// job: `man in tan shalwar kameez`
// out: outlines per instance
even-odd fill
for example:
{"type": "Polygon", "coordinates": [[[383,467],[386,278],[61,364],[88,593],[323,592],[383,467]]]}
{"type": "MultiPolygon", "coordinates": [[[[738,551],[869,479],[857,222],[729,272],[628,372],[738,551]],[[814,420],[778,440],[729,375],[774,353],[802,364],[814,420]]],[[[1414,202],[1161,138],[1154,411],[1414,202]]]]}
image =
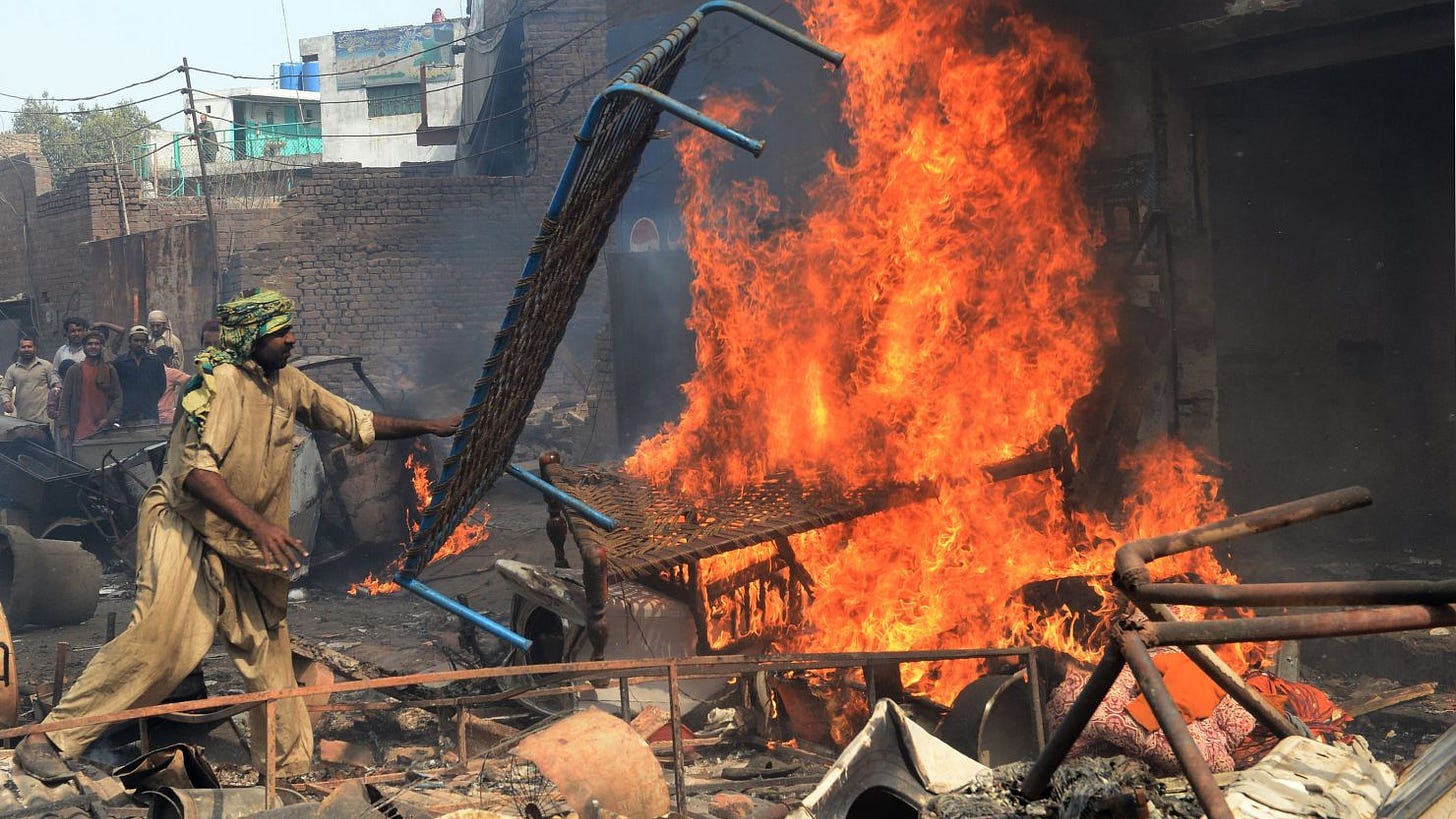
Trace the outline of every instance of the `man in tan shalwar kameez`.
{"type": "MultiPolygon", "coordinates": [[[[185,386],[181,409],[188,416],[173,425],[164,472],[145,495],[139,509],[136,596],[130,627],[99,652],[44,722],[48,723],[159,703],[198,665],[217,637],[221,639],[251,692],[295,687],[286,617],[288,574],[308,552],[288,533],[294,421],[340,434],[361,451],[377,439],[454,434],[460,418],[416,420],[374,415],[325,390],[286,362],[295,341],[292,331],[294,302],[278,292],[264,291],[219,307],[220,341],[197,357],[198,374],[185,386]]],[[[28,772],[50,783],[74,776],[59,754],[78,757],[108,726],[98,725],[29,736],[17,749],[16,759],[28,772]]],[[[278,773],[290,777],[309,770],[313,736],[302,699],[278,700],[275,745],[278,773]]],[[[261,736],[261,708],[252,713],[255,737],[261,736]]],[[[265,749],[253,745],[254,762],[261,767],[265,749]]]]}

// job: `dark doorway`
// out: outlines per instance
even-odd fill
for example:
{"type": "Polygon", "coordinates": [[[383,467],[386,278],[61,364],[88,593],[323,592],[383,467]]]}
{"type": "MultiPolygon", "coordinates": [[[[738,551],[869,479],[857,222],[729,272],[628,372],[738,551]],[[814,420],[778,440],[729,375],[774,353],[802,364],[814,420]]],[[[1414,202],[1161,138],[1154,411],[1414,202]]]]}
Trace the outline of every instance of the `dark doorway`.
{"type": "Polygon", "coordinates": [[[1421,572],[1448,549],[1456,492],[1452,474],[1456,401],[1456,294],[1453,290],[1453,51],[1443,49],[1218,87],[1207,92],[1207,143],[1217,327],[1220,453],[1227,466],[1226,497],[1238,512],[1348,485],[1368,486],[1376,505],[1279,534],[1236,554],[1233,568],[1256,578],[1285,566],[1307,578],[1309,565],[1349,562],[1377,566],[1374,576],[1421,572]]]}

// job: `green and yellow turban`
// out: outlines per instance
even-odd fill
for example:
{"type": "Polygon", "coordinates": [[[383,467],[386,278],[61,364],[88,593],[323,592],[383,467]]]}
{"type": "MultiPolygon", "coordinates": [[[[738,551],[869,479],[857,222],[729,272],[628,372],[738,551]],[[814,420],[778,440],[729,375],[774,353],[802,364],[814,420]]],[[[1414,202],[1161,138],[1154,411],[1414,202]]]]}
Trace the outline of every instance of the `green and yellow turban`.
{"type": "Polygon", "coordinates": [[[239,365],[248,359],[257,340],[294,324],[296,308],[294,300],[275,290],[256,290],[218,307],[219,337],[216,344],[203,350],[195,359],[196,373],[185,387],[181,405],[188,418],[200,428],[203,424],[213,396],[213,368],[220,364],[239,365]]]}

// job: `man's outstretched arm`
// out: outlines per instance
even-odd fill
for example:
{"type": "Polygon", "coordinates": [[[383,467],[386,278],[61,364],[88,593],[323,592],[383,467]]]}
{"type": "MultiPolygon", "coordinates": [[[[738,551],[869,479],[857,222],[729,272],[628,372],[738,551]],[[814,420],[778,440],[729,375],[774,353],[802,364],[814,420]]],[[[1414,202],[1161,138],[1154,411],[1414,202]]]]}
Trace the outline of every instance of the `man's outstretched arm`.
{"type": "Polygon", "coordinates": [[[411,419],[375,414],[372,419],[376,440],[390,440],[415,437],[420,435],[431,434],[441,437],[452,437],[458,430],[463,414],[433,419],[411,419]]]}

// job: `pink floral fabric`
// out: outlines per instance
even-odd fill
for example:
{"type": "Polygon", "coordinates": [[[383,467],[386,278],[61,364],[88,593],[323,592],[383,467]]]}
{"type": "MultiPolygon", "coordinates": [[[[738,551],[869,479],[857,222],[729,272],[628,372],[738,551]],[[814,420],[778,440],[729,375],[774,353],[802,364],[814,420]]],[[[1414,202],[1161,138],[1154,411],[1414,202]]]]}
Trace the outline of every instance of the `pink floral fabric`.
{"type": "MultiPolygon", "coordinates": [[[[1127,703],[1142,694],[1129,668],[1125,667],[1069,752],[1069,756],[1110,756],[1120,754],[1144,761],[1159,775],[1176,774],[1179,767],[1164,733],[1146,731],[1126,710],[1127,703]]],[[[1255,718],[1233,699],[1226,696],[1219,702],[1211,716],[1189,724],[1189,731],[1197,747],[1214,772],[1234,771],[1233,750],[1243,741],[1255,724],[1255,718]]],[[[1074,669],[1052,693],[1047,705],[1047,713],[1053,725],[1060,725],[1091,675],[1090,670],[1074,669]]],[[[1178,649],[1154,649],[1155,654],[1178,649]]]]}

